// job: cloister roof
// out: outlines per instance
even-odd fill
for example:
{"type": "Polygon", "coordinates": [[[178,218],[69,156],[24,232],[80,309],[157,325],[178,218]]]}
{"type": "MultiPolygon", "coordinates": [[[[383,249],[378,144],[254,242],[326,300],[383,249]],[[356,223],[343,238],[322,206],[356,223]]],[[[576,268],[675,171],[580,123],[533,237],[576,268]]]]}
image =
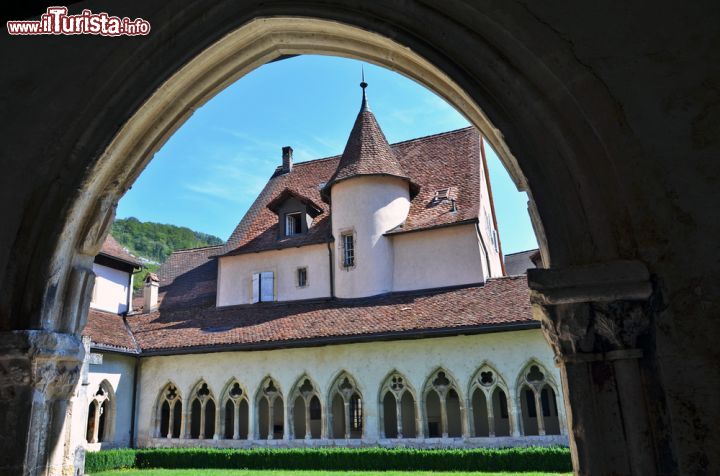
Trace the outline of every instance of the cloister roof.
{"type": "MultiPolygon", "coordinates": [[[[127,316],[129,328],[142,353],[204,352],[233,349],[272,348],[435,336],[488,332],[539,327],[539,323],[532,318],[526,277],[494,278],[481,285],[396,293],[357,299],[329,299],[244,305],[218,308],[211,304],[161,309],[152,313],[127,316]]],[[[96,312],[91,312],[87,332],[96,344],[121,345],[112,329],[119,329],[116,322],[112,323],[96,312]]],[[[116,315],[117,322],[123,321],[116,315]]]]}
{"type": "Polygon", "coordinates": [[[135,353],[139,351],[138,347],[129,328],[126,324],[122,316],[115,313],[106,312],[90,308],[88,315],[88,321],[82,335],[89,336],[95,346],[96,345],[113,350],[135,353]]]}

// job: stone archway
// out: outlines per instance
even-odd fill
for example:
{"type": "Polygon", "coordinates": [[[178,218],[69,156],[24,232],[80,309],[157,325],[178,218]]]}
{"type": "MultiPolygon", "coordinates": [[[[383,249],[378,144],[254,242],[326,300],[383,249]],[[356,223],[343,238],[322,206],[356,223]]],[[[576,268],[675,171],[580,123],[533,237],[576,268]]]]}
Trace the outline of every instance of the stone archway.
{"type": "MultiPolygon", "coordinates": [[[[317,2],[275,0],[231,5],[147,1],[133,13],[151,20],[154,34],[143,41],[86,39],[83,58],[77,59],[71,42],[37,53],[45,38],[12,45],[15,61],[3,85],[9,90],[33,91],[8,102],[3,162],[4,227],[0,232],[0,329],[4,330],[2,357],[12,372],[4,372],[2,412],[9,442],[27,441],[26,447],[0,457],[0,469],[33,474],[61,459],[56,442],[64,423],[64,407],[78,375],[82,352],[79,339],[92,286],[92,260],[111,221],[115,204],[163,141],[205,100],[252,68],[285,54],[318,53],[352,56],[393,68],[429,86],[458,108],[493,142],[520,188],[527,190],[545,265],[554,269],[529,276],[538,312],[562,364],[575,466],[581,472],[673,472],[716,467],[720,464],[711,449],[719,436],[693,428],[694,418],[716,420],[720,411],[713,403],[719,375],[680,371],[689,360],[695,369],[712,368],[718,357],[711,344],[718,327],[710,318],[719,307],[702,295],[717,267],[706,261],[713,249],[704,230],[717,229],[717,215],[702,204],[719,192],[693,164],[682,170],[670,165],[677,155],[660,149],[659,142],[690,157],[703,157],[719,147],[708,127],[718,121],[697,119],[690,143],[682,114],[668,118],[661,134],[651,127],[650,102],[672,105],[677,96],[694,105],[703,101],[679,90],[675,96],[653,85],[659,65],[636,71],[611,55],[589,54],[609,42],[608,30],[592,28],[604,18],[588,18],[573,10],[547,6],[540,12],[521,4],[486,5],[457,1],[435,8],[420,2],[361,4],[352,0],[317,2]],[[616,376],[606,402],[588,405],[584,396],[598,384],[587,377],[592,372],[616,376]],[[610,406],[625,416],[611,422],[596,417],[601,408],[610,406]],[[81,81],[61,74],[48,75],[42,68],[52,64],[73,72],[81,81]],[[651,86],[634,95],[623,87],[638,80],[651,86]],[[617,458],[594,457],[593,448],[610,448],[617,458]],[[673,297],[665,306],[658,302],[661,294],[673,297]],[[50,431],[34,431],[47,420],[50,431]],[[650,392],[663,398],[643,399],[650,392]]],[[[693,18],[692,50],[714,30],[713,16],[683,11],[693,18]]],[[[605,20],[631,22],[645,13],[607,10],[605,20]]],[[[703,83],[703,73],[671,59],[666,63],[703,83]]],[[[643,42],[622,42],[624,55],[642,57],[643,42]]],[[[639,26],[649,37],[661,39],[652,27],[639,26]]]]}

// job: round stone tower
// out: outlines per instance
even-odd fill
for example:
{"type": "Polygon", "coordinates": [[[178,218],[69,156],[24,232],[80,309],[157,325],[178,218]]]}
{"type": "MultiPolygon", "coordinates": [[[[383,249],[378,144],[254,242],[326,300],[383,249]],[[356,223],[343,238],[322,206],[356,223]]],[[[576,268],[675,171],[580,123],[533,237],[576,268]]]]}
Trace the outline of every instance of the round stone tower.
{"type": "Polygon", "coordinates": [[[393,291],[393,243],[383,234],[405,222],[409,211],[411,198],[417,193],[417,187],[403,171],[367,103],[365,92],[367,85],[363,80],[361,84],[363,91],[361,107],[336,171],[322,191],[323,199],[331,203],[332,230],[335,241],[334,263],[335,295],[341,298],[365,297],[393,291]]]}

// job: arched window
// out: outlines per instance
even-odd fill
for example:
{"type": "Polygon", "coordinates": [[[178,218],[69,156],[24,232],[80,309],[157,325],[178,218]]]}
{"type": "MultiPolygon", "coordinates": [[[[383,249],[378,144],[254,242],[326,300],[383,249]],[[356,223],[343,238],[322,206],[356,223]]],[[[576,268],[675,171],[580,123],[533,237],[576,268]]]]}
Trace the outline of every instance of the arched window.
{"type": "Polygon", "coordinates": [[[495,369],[484,363],[476,373],[471,380],[469,390],[471,397],[470,401],[472,412],[472,436],[479,437],[510,436],[513,427],[511,411],[512,407],[506,385],[502,378],[495,369]]]}
{"type": "Polygon", "coordinates": [[[248,439],[249,413],[249,406],[247,392],[235,378],[227,384],[223,394],[224,408],[223,429],[222,434],[225,439],[248,439]]]}
{"type": "Polygon", "coordinates": [[[193,439],[206,439],[215,437],[215,428],[216,408],[215,399],[207,383],[201,380],[193,389],[190,395],[191,400],[190,411],[190,430],[189,437],[193,439]]]}
{"type": "Polygon", "coordinates": [[[278,385],[270,376],[263,380],[257,395],[256,400],[258,419],[258,435],[260,439],[282,439],[284,431],[284,411],[282,393],[278,385]]]}
{"type": "Polygon", "coordinates": [[[380,394],[380,427],[385,438],[414,438],[418,436],[417,416],[414,392],[404,376],[398,372],[392,371],[387,377],[381,387],[380,394]]]}
{"type": "Polygon", "coordinates": [[[353,378],[348,374],[343,371],[335,380],[331,386],[329,405],[330,410],[329,419],[329,426],[332,438],[341,439],[339,438],[352,439],[362,438],[363,432],[363,402],[362,397],[353,378]]]}
{"type": "Polygon", "coordinates": [[[86,439],[88,443],[94,443],[109,442],[113,440],[114,433],[115,411],[115,395],[111,385],[107,380],[103,380],[94,394],[89,404],[86,434],[86,439]]]}
{"type": "Polygon", "coordinates": [[[539,363],[532,362],[524,368],[518,379],[519,398],[522,415],[523,435],[557,435],[561,434],[556,394],[556,387],[545,369],[539,363]]]}
{"type": "Polygon", "coordinates": [[[182,399],[176,385],[168,382],[159,394],[156,418],[156,432],[155,436],[159,438],[180,438],[181,434],[182,418],[182,399]]]}
{"type": "Polygon", "coordinates": [[[424,389],[425,402],[426,432],[427,437],[432,438],[462,437],[463,432],[463,422],[464,409],[460,399],[459,388],[455,380],[444,369],[438,369],[432,373],[426,382],[424,389]]]}
{"type": "Polygon", "coordinates": [[[290,400],[292,407],[291,422],[292,420],[292,437],[298,439],[320,439],[322,436],[322,410],[320,398],[317,387],[307,375],[303,375],[295,384],[291,393],[290,400]]]}

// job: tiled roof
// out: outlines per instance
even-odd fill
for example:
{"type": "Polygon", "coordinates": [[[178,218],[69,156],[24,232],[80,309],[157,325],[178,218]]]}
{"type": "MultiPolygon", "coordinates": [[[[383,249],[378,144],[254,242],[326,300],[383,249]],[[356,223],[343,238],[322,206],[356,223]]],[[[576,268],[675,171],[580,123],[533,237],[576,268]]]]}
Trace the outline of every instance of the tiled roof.
{"type": "Polygon", "coordinates": [[[122,316],[112,313],[102,311],[90,308],[88,315],[88,321],[83,333],[84,336],[89,336],[93,344],[108,348],[115,349],[122,351],[137,352],[138,348],[132,335],[122,316]]]}
{"type": "Polygon", "coordinates": [[[521,275],[526,274],[527,270],[531,268],[536,268],[535,260],[539,257],[539,249],[533,249],[525,251],[509,254],[505,256],[505,264],[506,274],[509,276],[521,275]]]}
{"type": "Polygon", "coordinates": [[[214,246],[178,251],[172,253],[158,271],[159,283],[159,301],[164,307],[179,304],[187,305],[201,303],[215,302],[217,271],[217,260],[213,257],[223,251],[223,245],[214,246]]]}
{"type": "Polygon", "coordinates": [[[123,261],[136,267],[141,267],[142,263],[139,259],[130,254],[108,233],[99,253],[118,260],[123,261]]]}
{"type": "Polygon", "coordinates": [[[359,175],[388,175],[409,179],[389,144],[374,115],[367,106],[364,89],[361,109],[357,117],[336,170],[321,192],[324,200],[329,201],[331,186],[336,183],[359,175]]]}
{"type": "MultiPolygon", "coordinates": [[[[390,146],[402,168],[412,171],[413,180],[420,186],[420,193],[413,198],[408,218],[402,226],[395,229],[392,233],[429,228],[477,219],[479,212],[480,194],[480,133],[471,127],[398,143],[390,146]],[[457,212],[452,213],[449,201],[433,202],[435,191],[450,187],[456,202],[457,212]]],[[[230,255],[327,242],[331,239],[330,206],[321,201],[320,188],[330,180],[341,159],[337,156],[296,164],[290,173],[276,173],[270,180],[228,241],[228,251],[230,255]],[[278,239],[278,217],[266,207],[289,188],[323,209],[307,233],[278,239]]]]}
{"type": "Polygon", "coordinates": [[[143,352],[202,349],[209,348],[294,346],[309,342],[324,343],[359,341],[365,338],[397,338],[430,335],[442,330],[445,334],[490,331],[511,328],[531,328],[538,324],[532,318],[527,285],[524,277],[492,279],[481,285],[423,291],[397,293],[360,299],[300,301],[277,303],[264,303],[220,308],[210,305],[159,310],[152,313],[127,316],[128,323],[139,346],[143,352]]]}

